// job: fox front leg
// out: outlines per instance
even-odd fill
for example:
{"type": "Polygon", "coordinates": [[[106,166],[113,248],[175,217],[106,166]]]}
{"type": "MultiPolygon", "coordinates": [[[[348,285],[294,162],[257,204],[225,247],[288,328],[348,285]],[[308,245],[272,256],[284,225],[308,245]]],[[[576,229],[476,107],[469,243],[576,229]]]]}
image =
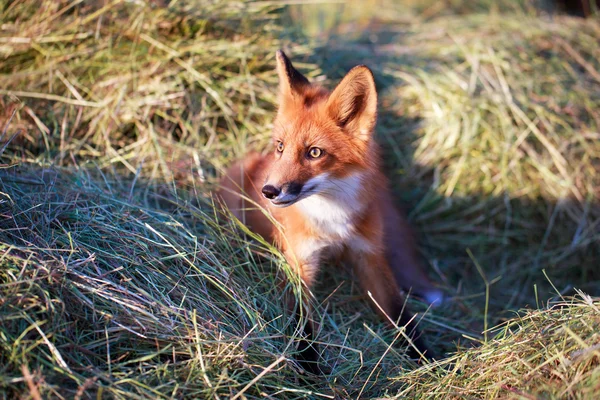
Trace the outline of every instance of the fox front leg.
{"type": "MultiPolygon", "coordinates": [[[[316,375],[321,375],[326,373],[320,361],[320,355],[317,344],[315,342],[317,329],[318,325],[314,319],[309,297],[310,295],[310,289],[314,283],[317,272],[319,267],[317,263],[304,260],[298,260],[296,256],[290,251],[285,252],[287,262],[299,276],[302,282],[300,300],[291,292],[289,287],[285,294],[286,307],[289,313],[294,316],[295,326],[294,330],[298,331],[301,338],[298,343],[298,353],[296,359],[302,368],[306,371],[316,375]]],[[[318,261],[318,256],[314,258],[318,261]]]]}

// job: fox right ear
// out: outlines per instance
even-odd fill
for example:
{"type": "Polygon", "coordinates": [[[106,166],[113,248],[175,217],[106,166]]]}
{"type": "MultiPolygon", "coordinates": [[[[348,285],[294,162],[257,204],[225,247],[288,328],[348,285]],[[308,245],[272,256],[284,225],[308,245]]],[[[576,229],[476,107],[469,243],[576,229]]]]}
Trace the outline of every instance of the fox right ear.
{"type": "Polygon", "coordinates": [[[327,101],[328,112],[337,125],[352,135],[365,141],[368,141],[372,134],[375,126],[377,115],[377,94],[373,75],[369,68],[363,65],[352,68],[334,90],[327,101]]]}
{"type": "Polygon", "coordinates": [[[290,61],[282,50],[278,50],[276,53],[277,66],[277,70],[279,77],[279,91],[282,98],[291,97],[302,93],[304,88],[310,85],[308,79],[295,69],[290,61]]]}

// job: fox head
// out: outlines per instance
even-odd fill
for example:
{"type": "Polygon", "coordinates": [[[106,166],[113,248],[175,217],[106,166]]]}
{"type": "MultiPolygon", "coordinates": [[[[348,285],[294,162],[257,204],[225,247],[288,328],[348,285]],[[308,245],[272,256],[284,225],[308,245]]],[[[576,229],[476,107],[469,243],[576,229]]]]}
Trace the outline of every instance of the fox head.
{"type": "Polygon", "coordinates": [[[274,159],[268,171],[262,193],[276,207],[286,207],[310,196],[338,197],[359,189],[364,172],[373,168],[377,161],[372,137],[377,115],[377,95],[372,72],[365,66],[353,67],[332,92],[313,84],[293,67],[290,61],[281,50],[276,55],[279,80],[279,107],[273,129],[274,159]]]}

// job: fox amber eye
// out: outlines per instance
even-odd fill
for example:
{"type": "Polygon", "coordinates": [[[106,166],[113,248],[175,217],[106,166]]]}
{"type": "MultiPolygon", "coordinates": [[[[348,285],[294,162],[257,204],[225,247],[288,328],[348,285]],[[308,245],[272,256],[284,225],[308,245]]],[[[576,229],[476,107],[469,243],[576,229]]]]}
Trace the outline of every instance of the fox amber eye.
{"type": "Polygon", "coordinates": [[[281,151],[282,153],[284,149],[284,145],[283,142],[279,141],[277,144],[277,151],[281,153],[281,151]]]}
{"type": "Polygon", "coordinates": [[[322,155],[322,151],[321,149],[316,147],[312,147],[309,151],[309,154],[311,158],[318,158],[322,155]]]}

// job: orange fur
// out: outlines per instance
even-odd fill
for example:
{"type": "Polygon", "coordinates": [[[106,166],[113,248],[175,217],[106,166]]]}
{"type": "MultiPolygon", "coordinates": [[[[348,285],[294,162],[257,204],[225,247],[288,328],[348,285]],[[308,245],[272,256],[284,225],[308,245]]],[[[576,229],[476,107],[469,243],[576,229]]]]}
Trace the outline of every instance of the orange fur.
{"type": "Polygon", "coordinates": [[[279,110],[274,124],[273,137],[275,151],[265,156],[254,153],[229,169],[219,194],[232,212],[256,232],[277,244],[284,253],[290,265],[294,267],[308,288],[314,285],[323,257],[344,256],[354,262],[355,272],[363,289],[370,292],[379,306],[376,310],[395,320],[400,317],[404,301],[399,287],[411,290],[431,301],[441,300],[441,293],[432,285],[419,261],[412,233],[404,218],[394,207],[387,180],[380,169],[379,149],[372,136],[376,120],[377,95],[371,70],[364,66],[354,67],[331,93],[321,87],[312,84],[296,70],[282,52],[277,53],[277,67],[280,80],[279,110]],[[237,194],[240,190],[269,212],[283,229],[277,229],[260,210],[254,209],[237,194]]]}

